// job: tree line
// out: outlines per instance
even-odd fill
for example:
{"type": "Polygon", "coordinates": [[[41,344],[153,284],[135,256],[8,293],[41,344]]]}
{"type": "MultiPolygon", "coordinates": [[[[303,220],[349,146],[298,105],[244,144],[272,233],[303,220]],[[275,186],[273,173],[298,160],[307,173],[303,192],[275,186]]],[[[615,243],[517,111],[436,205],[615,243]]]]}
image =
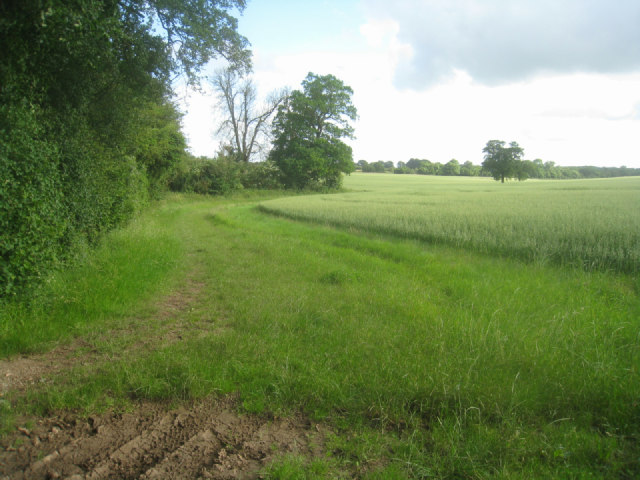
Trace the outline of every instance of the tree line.
{"type": "Polygon", "coordinates": [[[42,278],[53,266],[73,260],[73,252],[83,250],[82,245],[96,243],[104,232],[124,222],[165,190],[176,166],[185,158],[186,144],[181,128],[181,116],[173,101],[172,87],[177,77],[190,84],[198,84],[202,67],[213,57],[225,58],[238,69],[250,69],[251,57],[247,40],[237,32],[237,21],[228,11],[244,8],[245,0],[170,1],[154,0],[3,0],[0,4],[0,208],[0,297],[13,295],[42,278]]]}
{"type": "Polygon", "coordinates": [[[352,149],[341,140],[354,134],[349,122],[358,115],[351,101],[352,89],[333,76],[309,74],[299,90],[277,92],[258,107],[255,87],[250,80],[251,58],[248,40],[237,32],[237,20],[230,12],[244,10],[246,0],[3,0],[0,4],[0,218],[0,300],[27,291],[45,277],[52,268],[74,261],[74,254],[97,242],[105,232],[125,222],[168,189],[215,194],[242,188],[337,188],[343,173],[353,171],[352,149]],[[203,67],[214,57],[226,60],[227,67],[214,81],[225,120],[218,131],[229,139],[213,158],[196,158],[188,153],[173,89],[177,83],[195,86],[201,83],[203,67]]]}
{"type": "Polygon", "coordinates": [[[541,159],[527,160],[521,158],[524,152],[516,142],[512,142],[508,147],[505,142],[498,140],[490,140],[483,150],[485,154],[485,161],[480,165],[475,165],[469,161],[461,163],[455,158],[444,164],[437,162],[432,162],[426,159],[411,158],[407,162],[399,161],[397,165],[390,161],[377,161],[369,163],[365,160],[360,160],[353,166],[356,170],[367,173],[384,173],[430,175],[453,176],[477,176],[492,177],[503,182],[507,179],[525,180],[529,178],[536,179],[556,179],[605,178],[631,176],[640,176],[640,168],[583,166],[571,167],[558,166],[552,161],[543,162],[541,159]]]}

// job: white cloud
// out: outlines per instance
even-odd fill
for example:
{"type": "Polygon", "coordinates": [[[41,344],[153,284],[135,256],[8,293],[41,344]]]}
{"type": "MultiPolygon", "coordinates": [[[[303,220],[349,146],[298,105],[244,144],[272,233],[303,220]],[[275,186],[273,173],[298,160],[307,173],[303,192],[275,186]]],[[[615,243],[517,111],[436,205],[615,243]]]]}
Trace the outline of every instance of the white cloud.
{"type": "Polygon", "coordinates": [[[398,26],[398,41],[411,45],[414,54],[411,59],[400,64],[396,74],[396,84],[401,87],[418,89],[435,84],[452,75],[455,70],[463,70],[469,73],[475,81],[491,85],[503,84],[531,78],[537,75],[552,73],[599,72],[625,73],[640,70],[640,3],[636,0],[399,0],[391,3],[385,0],[365,0],[370,17],[376,22],[395,22],[398,26]]]}
{"type": "Polygon", "coordinates": [[[189,148],[192,154],[199,156],[203,155],[212,156],[215,154],[218,148],[218,143],[214,138],[215,129],[217,128],[217,121],[214,117],[214,112],[213,105],[215,101],[211,88],[203,81],[203,86],[201,91],[186,90],[183,87],[177,90],[178,94],[178,105],[185,115],[182,120],[182,126],[186,136],[189,148]]]}
{"type": "Polygon", "coordinates": [[[373,20],[365,24],[361,25],[360,30],[361,35],[365,38],[369,46],[377,48],[383,47],[391,41],[395,41],[399,30],[399,26],[397,22],[390,19],[384,20],[373,20]]]}

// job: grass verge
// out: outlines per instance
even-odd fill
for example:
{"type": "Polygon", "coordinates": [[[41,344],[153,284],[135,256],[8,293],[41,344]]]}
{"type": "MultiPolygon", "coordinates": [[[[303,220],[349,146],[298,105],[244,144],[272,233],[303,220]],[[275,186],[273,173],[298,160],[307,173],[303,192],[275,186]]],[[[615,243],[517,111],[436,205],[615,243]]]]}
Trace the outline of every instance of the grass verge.
{"type": "MultiPolygon", "coordinates": [[[[176,245],[165,257],[163,270],[127,301],[101,304],[86,310],[85,325],[72,328],[77,334],[116,323],[151,321],[158,315],[152,306],[166,292],[179,286],[181,275],[196,268],[203,294],[182,316],[209,323],[206,332],[147,351],[134,351],[106,364],[78,367],[48,386],[13,402],[16,411],[44,412],[58,408],[98,409],[139,398],[175,401],[237,391],[245,411],[283,415],[300,409],[313,419],[331,424],[336,434],[328,444],[329,460],[285,457],[266,472],[273,478],[300,478],[354,476],[374,478],[522,478],[543,477],[610,478],[639,476],[640,389],[639,302],[636,278],[630,276],[527,264],[456,249],[308,225],[262,214],[255,207],[255,199],[209,199],[198,197],[174,197],[115,238],[132,236],[137,229],[154,233],[140,238],[155,253],[154,241],[176,245]]],[[[95,273],[96,282],[126,255],[106,241],[105,250],[115,252],[95,273]]],[[[60,288],[74,291],[75,277],[71,272],[60,288]]],[[[63,308],[64,300],[55,296],[47,313],[63,308]]],[[[129,265],[154,254],[128,256],[129,265]]],[[[81,277],[93,276],[91,266],[81,277]]],[[[52,339],[64,337],[55,329],[52,339]]]]}

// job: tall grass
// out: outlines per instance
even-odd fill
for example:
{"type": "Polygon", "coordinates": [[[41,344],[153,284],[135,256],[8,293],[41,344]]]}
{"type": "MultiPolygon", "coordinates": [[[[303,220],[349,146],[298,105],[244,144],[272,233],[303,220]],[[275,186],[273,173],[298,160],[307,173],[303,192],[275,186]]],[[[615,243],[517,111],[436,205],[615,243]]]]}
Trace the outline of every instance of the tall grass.
{"type": "Polygon", "coordinates": [[[0,356],[37,351],[49,348],[58,342],[63,342],[92,331],[110,328],[128,320],[130,316],[155,294],[168,288],[170,274],[176,274],[179,269],[183,248],[179,239],[160,225],[167,221],[167,213],[158,208],[148,212],[145,218],[132,221],[127,227],[116,230],[107,235],[96,249],[88,253],[73,266],[55,272],[48,277],[41,288],[31,296],[7,301],[0,306],[0,356]]]}
{"type": "Polygon", "coordinates": [[[274,200],[261,204],[262,210],[291,218],[450,245],[490,254],[505,255],[537,263],[569,264],[587,269],[609,269],[630,273],[640,270],[640,178],[602,179],[575,181],[536,181],[502,185],[487,179],[464,178],[450,179],[411,176],[369,175],[370,179],[361,174],[347,179],[345,186],[355,191],[349,193],[274,200]]]}
{"type": "MultiPolygon", "coordinates": [[[[198,267],[204,292],[185,314],[209,323],[209,331],[151,351],[135,352],[105,365],[80,367],[43,391],[30,393],[21,409],[88,408],[134,398],[187,399],[235,391],[246,411],[279,414],[301,411],[333,428],[327,446],[331,461],[313,463],[287,456],[264,473],[282,479],[289,471],[301,478],[352,476],[375,478],[632,478],[640,473],[639,457],[640,421],[640,303],[637,280],[631,275],[528,263],[410,239],[391,240],[262,214],[251,202],[175,196],[152,217],[143,217],[140,229],[157,228],[153,237],[175,239],[181,247],[172,253],[173,262],[198,267]]],[[[314,199],[300,196],[294,200],[306,204],[314,199]]],[[[139,321],[139,308],[127,321],[139,321]]],[[[100,268],[111,272],[109,260],[100,268]]]]}

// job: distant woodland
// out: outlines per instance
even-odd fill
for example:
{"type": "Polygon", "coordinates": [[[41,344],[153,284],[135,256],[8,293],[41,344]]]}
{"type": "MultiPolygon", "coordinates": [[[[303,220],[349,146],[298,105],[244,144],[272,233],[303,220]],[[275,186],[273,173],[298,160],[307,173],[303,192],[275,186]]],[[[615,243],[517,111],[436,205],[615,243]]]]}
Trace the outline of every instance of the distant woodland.
{"type": "MultiPolygon", "coordinates": [[[[365,160],[359,160],[356,164],[356,170],[371,173],[385,173],[453,176],[491,176],[491,173],[483,169],[482,165],[475,165],[471,162],[467,161],[461,164],[458,160],[453,159],[444,164],[423,159],[412,158],[405,162],[401,161],[396,164],[391,161],[377,161],[369,163],[365,160]]],[[[523,160],[526,178],[551,179],[609,178],[613,177],[640,176],[640,168],[616,167],[601,167],[589,166],[565,167],[557,165],[553,162],[544,162],[540,159],[534,160],[523,160]]]]}

